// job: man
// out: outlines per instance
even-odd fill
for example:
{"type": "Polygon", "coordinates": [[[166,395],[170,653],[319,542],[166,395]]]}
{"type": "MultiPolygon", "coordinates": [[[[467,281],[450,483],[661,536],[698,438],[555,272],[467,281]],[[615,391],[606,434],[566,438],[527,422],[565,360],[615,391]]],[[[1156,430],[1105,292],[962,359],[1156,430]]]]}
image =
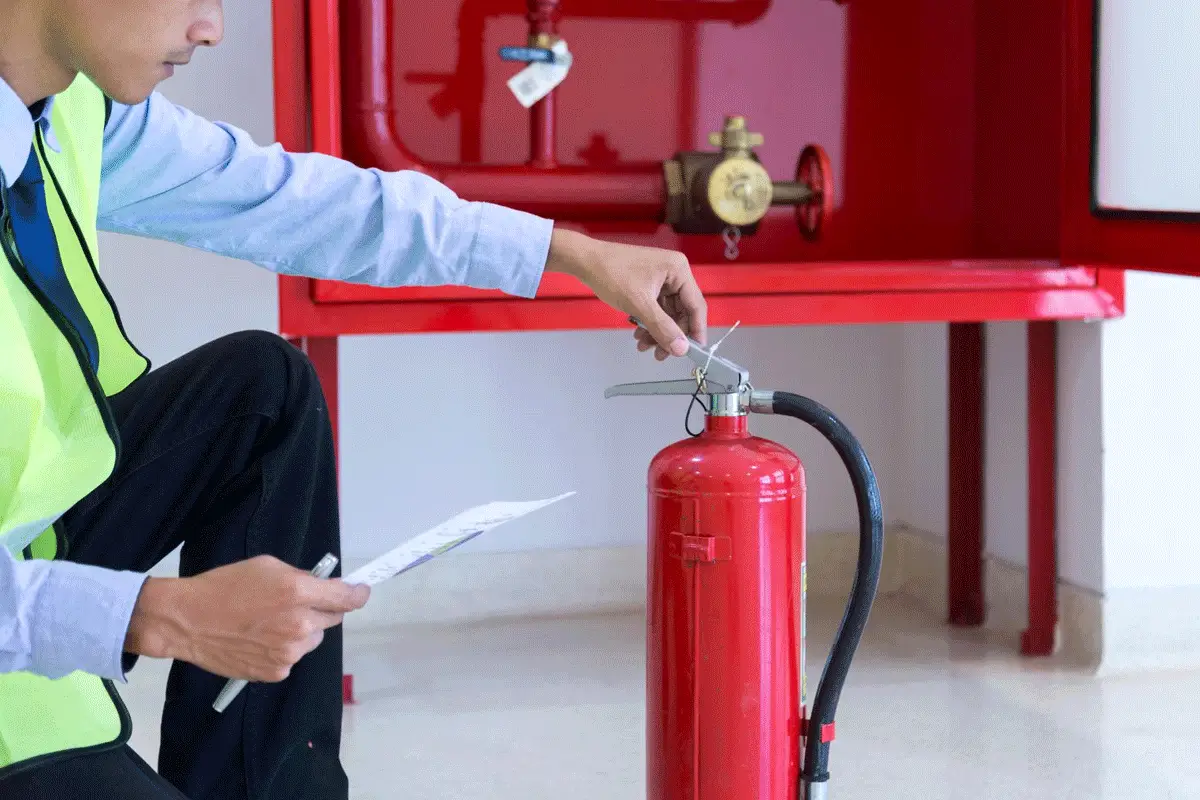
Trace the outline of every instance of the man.
{"type": "Polygon", "coordinates": [[[423,175],[362,170],[329,157],[258,146],[239,130],[202,120],[154,93],[154,86],[202,45],[217,45],[222,33],[222,0],[0,0],[0,245],[0,656],[0,798],[345,799],[348,781],[339,761],[341,620],[368,600],[368,590],[306,573],[326,552],[340,553],[333,451],[327,410],[312,368],[297,350],[265,332],[226,336],[154,371],[127,338],[96,269],[96,229],[162,238],[255,262],[280,272],[385,285],[456,283],[532,296],[545,269],[577,275],[608,304],[646,320],[652,334],[637,333],[638,349],[682,355],[684,331],[704,341],[706,307],[681,254],[614,244],[555,229],[551,222],[511,210],[462,200],[423,175]],[[138,656],[174,659],[164,711],[157,774],[128,748],[129,720],[114,690],[138,656]],[[253,681],[223,715],[212,711],[212,702],[229,676],[253,681]],[[148,580],[144,572],[182,543],[181,577],[148,580]]]}

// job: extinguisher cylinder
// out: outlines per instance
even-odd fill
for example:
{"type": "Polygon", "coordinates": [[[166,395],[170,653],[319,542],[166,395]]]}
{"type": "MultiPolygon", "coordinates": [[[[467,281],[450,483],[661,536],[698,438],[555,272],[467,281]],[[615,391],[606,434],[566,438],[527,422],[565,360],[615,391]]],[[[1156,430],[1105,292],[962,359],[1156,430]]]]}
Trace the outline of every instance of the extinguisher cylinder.
{"type": "Polygon", "coordinates": [[[740,413],[708,413],[703,433],[668,446],[653,458],[649,471],[647,653],[647,800],[795,800],[799,790],[801,713],[801,597],[804,563],[804,470],[797,456],[783,445],[750,434],[744,407],[740,413]]]}
{"type": "Polygon", "coordinates": [[[809,424],[827,439],[840,457],[850,476],[856,500],[860,531],[858,561],[848,604],[816,692],[806,740],[802,776],[802,800],[824,800],[827,791],[829,744],[821,732],[834,723],[836,708],[856,650],[863,634],[877,591],[881,571],[884,542],[882,507],[878,484],[864,449],[850,431],[831,411],[815,401],[793,393],[774,391],[753,391],[749,403],[751,411],[789,416],[809,424]]]}

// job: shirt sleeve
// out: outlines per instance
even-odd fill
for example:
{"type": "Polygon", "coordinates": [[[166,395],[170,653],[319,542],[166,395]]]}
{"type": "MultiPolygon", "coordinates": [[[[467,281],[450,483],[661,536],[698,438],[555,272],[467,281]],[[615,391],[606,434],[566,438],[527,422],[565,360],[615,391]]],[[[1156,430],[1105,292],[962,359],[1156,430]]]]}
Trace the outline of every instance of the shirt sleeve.
{"type": "Polygon", "coordinates": [[[122,663],[122,652],[133,610],[146,577],[142,574],[111,570],[69,562],[38,559],[18,562],[6,547],[0,546],[0,673],[26,671],[56,680],[77,670],[124,683],[126,679],[122,663]]]}
{"type": "Polygon", "coordinates": [[[104,230],[166,240],[258,264],[279,273],[388,287],[450,285],[499,290],[520,297],[535,297],[545,267],[553,221],[490,203],[465,201],[436,180],[415,171],[384,172],[318,153],[289,153],[278,144],[258,146],[246,132],[228,124],[207,120],[155,93],[137,106],[114,103],[106,130],[98,225],[104,230]]]}

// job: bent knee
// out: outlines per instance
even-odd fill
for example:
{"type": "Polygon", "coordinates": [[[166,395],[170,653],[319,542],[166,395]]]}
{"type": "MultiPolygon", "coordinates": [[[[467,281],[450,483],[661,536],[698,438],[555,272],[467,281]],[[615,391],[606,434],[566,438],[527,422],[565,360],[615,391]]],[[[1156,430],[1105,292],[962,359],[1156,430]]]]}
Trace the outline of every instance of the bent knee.
{"type": "Polygon", "coordinates": [[[248,330],[226,335],[212,343],[226,360],[225,375],[241,387],[244,402],[253,408],[245,409],[275,414],[288,405],[298,402],[306,404],[323,402],[319,380],[311,360],[298,348],[277,334],[260,330],[248,330]]]}

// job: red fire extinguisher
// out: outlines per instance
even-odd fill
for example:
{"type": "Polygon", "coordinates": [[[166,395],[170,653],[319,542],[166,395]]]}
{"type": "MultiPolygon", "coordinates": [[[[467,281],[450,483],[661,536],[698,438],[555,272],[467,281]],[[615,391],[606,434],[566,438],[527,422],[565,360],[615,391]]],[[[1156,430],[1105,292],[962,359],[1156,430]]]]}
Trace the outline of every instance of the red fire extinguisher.
{"type": "Polygon", "coordinates": [[[883,528],[880,496],[871,465],[853,434],[829,411],[814,401],[788,392],[753,390],[746,370],[692,341],[688,356],[697,365],[691,380],[625,384],[609,388],[605,395],[691,395],[693,403],[707,397],[703,430],[658,452],[649,468],[646,698],[647,798],[654,800],[825,800],[829,781],[828,758],[838,700],[877,591],[883,554],[883,528]],[[849,472],[856,497],[860,526],[858,564],[850,599],[809,712],[805,671],[805,489],[803,465],[790,449],[749,432],[749,413],[783,414],[812,425],[832,444],[849,472]]]}

